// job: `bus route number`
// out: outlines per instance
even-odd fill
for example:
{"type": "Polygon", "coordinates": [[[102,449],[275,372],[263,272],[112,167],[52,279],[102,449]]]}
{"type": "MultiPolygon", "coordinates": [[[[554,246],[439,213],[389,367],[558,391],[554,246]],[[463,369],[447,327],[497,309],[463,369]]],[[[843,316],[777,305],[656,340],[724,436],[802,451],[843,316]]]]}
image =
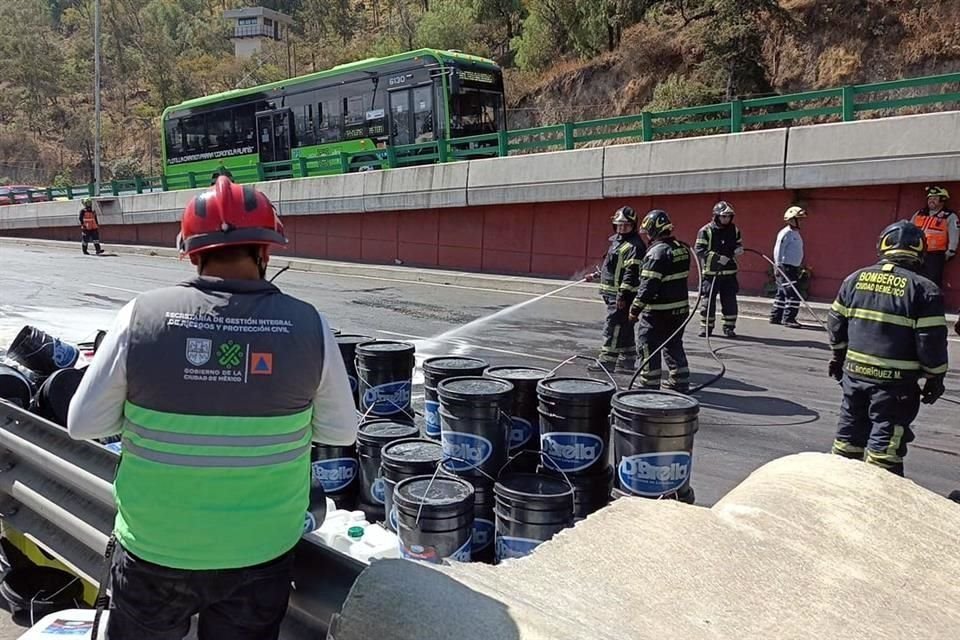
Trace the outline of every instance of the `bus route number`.
{"type": "Polygon", "coordinates": [[[399,76],[395,76],[390,78],[388,82],[389,87],[396,86],[404,84],[407,82],[407,75],[401,75],[399,76]]]}

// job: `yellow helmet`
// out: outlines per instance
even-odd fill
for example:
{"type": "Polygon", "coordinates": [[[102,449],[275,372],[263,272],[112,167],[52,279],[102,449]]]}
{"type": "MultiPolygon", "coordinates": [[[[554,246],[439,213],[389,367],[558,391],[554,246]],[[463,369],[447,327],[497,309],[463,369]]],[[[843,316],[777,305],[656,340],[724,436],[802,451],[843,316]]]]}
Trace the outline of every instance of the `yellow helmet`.
{"type": "Polygon", "coordinates": [[[783,216],[784,221],[789,221],[795,219],[805,218],[807,214],[805,209],[799,206],[790,206],[785,212],[783,216]]]}
{"type": "Polygon", "coordinates": [[[949,191],[945,188],[938,186],[932,186],[927,188],[927,197],[939,197],[945,200],[950,198],[949,191]]]}

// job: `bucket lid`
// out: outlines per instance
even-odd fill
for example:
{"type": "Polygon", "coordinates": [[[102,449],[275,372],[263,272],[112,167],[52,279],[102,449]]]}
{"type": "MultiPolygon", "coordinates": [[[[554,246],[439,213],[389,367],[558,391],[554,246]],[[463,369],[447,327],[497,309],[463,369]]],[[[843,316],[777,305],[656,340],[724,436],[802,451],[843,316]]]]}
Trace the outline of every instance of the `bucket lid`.
{"type": "Polygon", "coordinates": [[[495,494],[500,498],[515,501],[522,501],[555,504],[559,506],[572,505],[573,490],[564,480],[548,476],[529,473],[509,473],[502,476],[495,485],[495,494]]]}
{"type": "Polygon", "coordinates": [[[429,464],[439,463],[442,458],[442,446],[440,442],[427,439],[403,439],[405,440],[394,441],[384,446],[381,453],[382,463],[386,465],[429,464]]]}
{"type": "Polygon", "coordinates": [[[548,378],[540,381],[537,388],[538,394],[553,399],[567,400],[571,399],[600,400],[611,396],[616,390],[615,386],[610,382],[588,378],[560,377],[556,378],[548,378]]]}
{"type": "Polygon", "coordinates": [[[399,439],[405,439],[417,436],[420,431],[417,427],[408,423],[394,421],[387,419],[366,421],[358,426],[357,442],[366,445],[383,445],[399,439]]]}
{"type": "Polygon", "coordinates": [[[611,404],[614,409],[622,412],[636,414],[654,416],[698,415],[699,411],[699,402],[693,397],[672,391],[646,390],[625,390],[614,395],[611,404]]]}
{"type": "Polygon", "coordinates": [[[370,336],[355,334],[335,334],[335,340],[338,344],[349,345],[356,345],[372,341],[374,338],[370,336]]]}
{"type": "Polygon", "coordinates": [[[398,356],[407,355],[412,356],[415,352],[415,345],[406,342],[392,341],[368,341],[361,344],[358,344],[356,348],[357,354],[366,357],[394,358],[398,356]]]}
{"type": "Polygon", "coordinates": [[[438,356],[426,359],[423,363],[423,370],[425,373],[436,374],[458,373],[465,370],[480,373],[487,367],[487,363],[480,359],[468,357],[454,356],[438,356]]]}
{"type": "Polygon", "coordinates": [[[489,398],[499,399],[511,393],[514,389],[513,384],[507,381],[480,377],[468,376],[470,377],[461,377],[449,378],[438,384],[437,391],[441,399],[446,399],[468,401],[474,401],[489,398]]]}
{"type": "Polygon", "coordinates": [[[455,508],[458,512],[462,510],[473,510],[474,490],[470,483],[460,478],[424,475],[406,479],[398,483],[394,490],[393,499],[398,508],[416,512],[421,506],[448,509],[455,508]]]}
{"type": "Polygon", "coordinates": [[[513,381],[517,381],[528,380],[528,381],[541,380],[548,376],[550,372],[548,370],[536,367],[508,366],[499,366],[487,369],[485,375],[491,378],[513,381]]]}

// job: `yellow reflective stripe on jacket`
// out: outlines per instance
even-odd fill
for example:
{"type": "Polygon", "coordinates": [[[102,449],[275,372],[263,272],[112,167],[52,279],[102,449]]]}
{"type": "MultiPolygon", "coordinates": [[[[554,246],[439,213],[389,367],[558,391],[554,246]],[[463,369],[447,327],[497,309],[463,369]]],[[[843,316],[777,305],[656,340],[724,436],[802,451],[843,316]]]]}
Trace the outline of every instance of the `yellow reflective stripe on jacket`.
{"type": "Polygon", "coordinates": [[[662,278],[663,282],[671,281],[687,279],[689,275],[689,271],[685,271],[679,273],[668,275],[662,278]]]}
{"type": "Polygon", "coordinates": [[[659,303],[647,304],[644,308],[655,311],[672,310],[685,308],[689,308],[689,303],[688,299],[683,301],[670,303],[659,303]]]}
{"type": "Polygon", "coordinates": [[[943,326],[947,326],[947,322],[945,316],[932,316],[930,317],[918,318],[916,321],[916,328],[929,328],[943,326]]]}
{"type": "Polygon", "coordinates": [[[921,369],[921,364],[917,361],[912,361],[883,358],[851,350],[847,350],[847,359],[863,364],[894,369],[917,371],[921,369]]]}
{"type": "Polygon", "coordinates": [[[858,319],[885,323],[912,328],[928,328],[948,325],[945,316],[934,316],[915,319],[900,315],[864,309],[846,307],[835,300],[831,306],[831,310],[846,318],[858,319]]]}
{"type": "Polygon", "coordinates": [[[658,280],[660,279],[664,279],[663,275],[659,272],[651,270],[642,270],[640,274],[641,278],[654,279],[658,280]]]}
{"type": "Polygon", "coordinates": [[[932,368],[921,365],[921,369],[926,373],[933,375],[939,375],[946,374],[948,370],[948,363],[940,366],[932,368]]]}

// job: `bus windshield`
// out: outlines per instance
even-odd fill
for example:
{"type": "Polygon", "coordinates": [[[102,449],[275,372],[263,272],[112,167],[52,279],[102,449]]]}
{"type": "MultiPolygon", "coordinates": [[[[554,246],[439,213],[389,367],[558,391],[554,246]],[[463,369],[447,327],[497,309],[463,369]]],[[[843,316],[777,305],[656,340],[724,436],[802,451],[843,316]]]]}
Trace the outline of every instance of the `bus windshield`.
{"type": "Polygon", "coordinates": [[[490,91],[469,88],[465,88],[459,94],[451,96],[451,127],[452,137],[463,137],[495,133],[504,127],[503,102],[503,97],[501,93],[490,91]]]}

